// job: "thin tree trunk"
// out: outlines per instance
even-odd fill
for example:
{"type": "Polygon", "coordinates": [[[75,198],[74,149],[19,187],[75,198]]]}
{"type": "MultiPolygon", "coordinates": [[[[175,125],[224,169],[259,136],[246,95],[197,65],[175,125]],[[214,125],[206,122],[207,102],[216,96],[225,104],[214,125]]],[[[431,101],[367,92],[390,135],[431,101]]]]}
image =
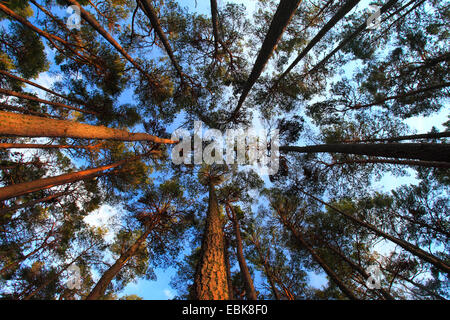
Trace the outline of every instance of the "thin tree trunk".
{"type": "Polygon", "coordinates": [[[384,157],[393,158],[417,159],[426,161],[449,162],[450,156],[450,145],[441,143],[412,143],[360,144],[355,143],[351,144],[332,144],[309,146],[302,147],[296,146],[281,146],[278,150],[286,152],[311,153],[337,153],[384,157]]]}
{"type": "Polygon", "coordinates": [[[228,203],[225,208],[230,211],[235,233],[236,239],[236,252],[240,268],[241,274],[243,278],[245,286],[247,299],[250,300],[257,300],[257,296],[251,276],[244,256],[243,249],[242,239],[241,235],[239,222],[237,218],[233,207],[228,203]]]}
{"type": "Polygon", "coordinates": [[[68,97],[64,95],[62,95],[52,90],[42,86],[36,83],[20,77],[7,72],[3,70],[0,70],[0,74],[2,74],[10,78],[23,82],[40,89],[54,95],[72,102],[79,104],[86,105],[80,100],[68,97]]]}
{"type": "Polygon", "coordinates": [[[226,267],[224,253],[224,238],[221,218],[220,216],[218,202],[215,191],[214,185],[210,182],[209,189],[209,205],[206,220],[206,225],[201,248],[201,254],[194,278],[194,282],[193,286],[195,299],[202,300],[228,300],[229,298],[226,267]]]}
{"type": "Polygon", "coordinates": [[[72,192],[63,191],[65,192],[61,192],[50,195],[36,200],[30,201],[27,202],[22,204],[9,207],[1,208],[0,209],[0,215],[3,215],[11,211],[16,211],[20,209],[33,206],[36,204],[43,202],[50,201],[57,198],[70,194],[72,192]]]}
{"type": "Polygon", "coordinates": [[[393,164],[400,165],[419,166],[423,167],[446,168],[450,168],[450,162],[423,161],[417,160],[400,160],[378,159],[356,159],[352,160],[342,161],[326,164],[327,167],[335,166],[336,165],[353,164],[357,163],[358,164],[393,164]]]}
{"type": "Polygon", "coordinates": [[[263,255],[261,247],[258,239],[255,239],[255,241],[252,241],[255,246],[256,249],[260,259],[262,261],[264,269],[264,272],[269,283],[272,292],[276,300],[281,300],[281,298],[277,288],[276,287],[275,282],[273,278],[273,274],[271,268],[267,262],[267,258],[263,255]]]}
{"type": "Polygon", "coordinates": [[[222,41],[219,33],[218,20],[218,8],[217,1],[215,0],[210,0],[211,11],[211,15],[213,31],[214,38],[215,58],[217,58],[218,57],[219,45],[222,41]]]}
{"type": "MultiPolygon", "coordinates": [[[[329,61],[330,58],[332,57],[346,45],[351,41],[358,35],[365,30],[367,30],[367,23],[365,22],[359,26],[355,31],[339,43],[339,45],[325,57],[310,70],[307,74],[308,75],[315,73],[320,68],[329,61]]],[[[389,0],[386,4],[382,6],[380,10],[380,14],[384,13],[398,1],[396,0],[389,0]]]]}
{"type": "Polygon", "coordinates": [[[86,300],[97,300],[103,296],[107,288],[110,283],[116,276],[124,266],[130,258],[131,258],[135,255],[137,251],[145,241],[152,230],[153,226],[147,227],[145,231],[129,249],[119,257],[119,259],[104,273],[95,286],[86,298],[86,300]]]}
{"type": "Polygon", "coordinates": [[[356,143],[377,142],[392,142],[408,140],[425,139],[438,139],[446,137],[450,137],[450,131],[445,131],[447,132],[440,132],[423,134],[407,135],[394,137],[384,138],[376,138],[370,139],[372,138],[361,140],[345,140],[341,142],[343,143],[356,143]]]}
{"type": "MultiPolygon", "coordinates": [[[[369,278],[369,274],[358,264],[353,261],[353,260],[349,258],[344,254],[343,255],[342,251],[330,245],[328,242],[321,238],[317,236],[314,237],[317,239],[322,243],[329,249],[336,254],[349,265],[362,276],[365,280],[369,278]]],[[[395,300],[385,289],[381,288],[379,290],[383,297],[387,300],[395,300]]]]}
{"type": "Polygon", "coordinates": [[[0,102],[0,110],[14,111],[18,112],[22,114],[27,114],[36,116],[44,118],[51,118],[58,119],[62,120],[63,118],[59,116],[53,115],[47,113],[41,112],[32,111],[28,109],[20,107],[10,105],[3,103],[0,102]]]}
{"type": "Polygon", "coordinates": [[[181,68],[179,64],[175,58],[173,51],[167,38],[164,32],[161,27],[157,14],[150,1],[148,0],[138,0],[139,5],[140,4],[143,11],[147,17],[148,17],[153,28],[165,48],[166,52],[169,57],[181,80],[183,83],[183,73],[181,68]]]}
{"type": "Polygon", "coordinates": [[[390,241],[398,245],[407,251],[423,260],[428,262],[433,265],[437,268],[447,273],[450,273],[450,266],[440,259],[433,255],[408,242],[404,240],[399,239],[384,232],[378,229],[374,226],[338,209],[330,204],[325,202],[311,194],[302,190],[297,187],[297,190],[306,195],[346,217],[352,221],[356,224],[366,228],[370,230],[377,235],[390,241]]]}
{"type": "Polygon", "coordinates": [[[363,108],[367,108],[373,106],[382,104],[387,101],[411,96],[421,93],[435,90],[445,88],[450,86],[450,82],[446,83],[438,84],[430,87],[422,88],[408,92],[397,95],[384,98],[375,102],[363,105],[356,105],[350,108],[352,110],[358,110],[363,108]]]}
{"type": "Polygon", "coordinates": [[[251,89],[261,74],[264,68],[268,62],[281,37],[296,11],[299,5],[302,0],[281,0],[275,13],[268,31],[257,57],[250,75],[246,83],[243,88],[238,104],[232,114],[231,119],[235,118],[243,104],[251,89]]]}
{"type": "Polygon", "coordinates": [[[312,257],[321,267],[329,277],[340,289],[349,299],[354,300],[358,300],[354,293],[350,290],[333,270],[326,263],[316,252],[309,243],[305,240],[303,236],[291,223],[286,220],[283,216],[279,215],[281,222],[288,228],[303,247],[310,253],[312,257]]]}
{"type": "Polygon", "coordinates": [[[158,87],[159,85],[152,76],[147,73],[141,66],[141,65],[136,62],[122,47],[98,22],[95,18],[91,16],[89,12],[88,12],[75,0],[65,0],[72,5],[79,6],[81,15],[85,21],[86,21],[101,35],[125,58],[138,70],[147,78],[150,84],[155,87],[158,87]]]}
{"type": "Polygon", "coordinates": [[[229,245],[229,241],[224,231],[224,254],[226,267],[227,275],[228,288],[229,296],[229,300],[234,300],[234,290],[232,282],[231,271],[230,260],[229,249],[228,251],[229,245]]]}
{"type": "Polygon", "coordinates": [[[310,51],[325,35],[328,31],[332,28],[351,10],[358,4],[360,0],[347,0],[346,2],[338,11],[327,23],[308,44],[298,56],[294,61],[283,73],[277,80],[275,85],[281,81],[310,51]]]}
{"type": "Polygon", "coordinates": [[[31,144],[11,143],[0,143],[0,149],[84,149],[91,150],[106,149],[107,147],[104,143],[99,143],[95,145],[85,145],[87,146],[79,145],[63,145],[41,144],[31,144]]]}
{"type": "Polygon", "coordinates": [[[71,106],[57,102],[50,101],[42,99],[29,95],[21,93],[0,88],[0,94],[4,94],[9,96],[13,96],[19,98],[37,102],[47,104],[56,107],[76,111],[87,114],[98,115],[98,113],[91,111],[85,110],[71,106]]]}
{"type": "Polygon", "coordinates": [[[72,138],[95,139],[104,139],[126,141],[149,141],[155,143],[173,144],[177,142],[167,139],[163,139],[144,133],[133,133],[123,130],[110,128],[103,126],[96,126],[65,120],[45,119],[40,117],[4,112],[0,112],[0,134],[7,135],[27,137],[51,137],[72,138]]]}
{"type": "Polygon", "coordinates": [[[115,163],[95,168],[64,174],[54,177],[44,178],[37,180],[15,184],[0,188],[0,201],[1,201],[31,193],[37,191],[48,189],[60,185],[76,182],[81,180],[90,179],[97,176],[106,174],[105,171],[110,169],[114,169],[124,164],[140,159],[144,155],[142,155],[129,159],[125,159],[115,163]]]}

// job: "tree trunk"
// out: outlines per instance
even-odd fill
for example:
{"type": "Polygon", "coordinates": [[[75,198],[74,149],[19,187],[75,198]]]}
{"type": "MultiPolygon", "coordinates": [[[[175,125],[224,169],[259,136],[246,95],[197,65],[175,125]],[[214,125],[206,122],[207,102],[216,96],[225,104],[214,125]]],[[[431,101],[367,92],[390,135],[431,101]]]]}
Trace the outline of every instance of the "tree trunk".
{"type": "Polygon", "coordinates": [[[246,83],[243,88],[238,104],[232,114],[231,119],[235,118],[243,104],[251,89],[261,74],[277,45],[281,37],[292,18],[301,1],[302,0],[281,0],[275,13],[268,31],[257,57],[250,75],[246,83]]]}
{"type": "Polygon", "coordinates": [[[426,161],[449,162],[450,156],[450,145],[441,143],[408,143],[364,144],[354,144],[332,144],[309,146],[302,147],[296,146],[281,146],[278,150],[286,152],[311,153],[337,153],[350,154],[396,158],[417,159],[426,161]]]}
{"type": "Polygon", "coordinates": [[[5,214],[11,211],[16,211],[23,208],[34,206],[34,205],[39,203],[49,201],[69,194],[72,192],[63,191],[65,192],[61,192],[50,195],[36,200],[30,201],[27,202],[22,204],[9,207],[1,208],[0,209],[0,216],[5,214]]]}
{"type": "Polygon", "coordinates": [[[234,300],[234,290],[232,282],[231,271],[230,260],[229,249],[228,251],[229,245],[229,241],[224,231],[224,254],[226,266],[227,276],[228,288],[229,296],[229,300],[234,300]]]}
{"type": "Polygon", "coordinates": [[[104,273],[95,286],[86,298],[86,300],[97,300],[103,296],[109,284],[120,271],[130,258],[134,256],[137,251],[145,241],[153,228],[148,226],[145,231],[138,239],[126,252],[122,254],[116,262],[104,273]]]}
{"type": "Polygon", "coordinates": [[[106,174],[104,171],[111,169],[114,169],[124,164],[137,160],[143,156],[143,155],[129,159],[125,159],[115,163],[95,168],[60,175],[55,177],[43,178],[35,181],[19,183],[0,188],[0,201],[1,201],[31,193],[32,192],[48,189],[63,184],[76,182],[82,180],[94,178],[94,177],[106,174]]]}
{"type": "Polygon", "coordinates": [[[257,296],[251,276],[244,256],[243,249],[242,239],[241,235],[239,222],[237,218],[233,207],[229,204],[227,204],[226,207],[231,213],[232,220],[234,228],[236,239],[236,253],[238,260],[242,277],[244,281],[246,291],[246,295],[248,300],[257,300],[257,296]]]}
{"type": "Polygon", "coordinates": [[[141,66],[141,65],[136,62],[120,45],[98,22],[95,18],[90,15],[76,0],[65,0],[72,5],[79,6],[81,15],[89,24],[93,28],[101,35],[124,57],[138,70],[147,78],[150,84],[155,87],[158,87],[159,85],[152,76],[147,73],[141,66]]]}
{"type": "Polygon", "coordinates": [[[268,263],[266,258],[262,252],[258,239],[255,239],[255,241],[253,241],[254,244],[260,259],[262,261],[264,269],[264,272],[269,283],[272,292],[276,300],[281,300],[281,298],[277,288],[276,287],[275,282],[271,268],[268,263]]]}
{"type": "Polygon", "coordinates": [[[67,109],[87,114],[97,115],[98,113],[91,111],[85,110],[57,102],[50,101],[42,99],[29,95],[21,93],[0,88],[0,94],[4,94],[9,96],[13,96],[19,98],[37,102],[53,106],[59,108],[67,109]]]}
{"type": "MultiPolygon", "coordinates": [[[[318,63],[309,71],[308,70],[308,75],[315,73],[321,67],[326,64],[329,59],[346,45],[358,35],[365,30],[367,30],[367,23],[365,22],[359,26],[355,31],[339,43],[339,45],[325,57],[318,63]]],[[[398,1],[396,0],[389,0],[387,3],[380,8],[380,14],[384,13],[398,1]]]]}
{"type": "MultiPolygon", "coordinates": [[[[328,242],[321,238],[317,236],[314,237],[319,240],[322,243],[329,249],[336,254],[349,265],[356,271],[366,280],[369,278],[369,274],[359,265],[342,253],[342,251],[330,245],[328,242]]],[[[385,299],[386,300],[395,300],[385,289],[381,288],[379,290],[382,295],[385,299]]]]}
{"type": "Polygon", "coordinates": [[[163,139],[144,133],[131,133],[124,130],[110,128],[103,126],[97,126],[64,120],[46,119],[34,116],[18,114],[0,111],[0,134],[7,135],[27,137],[53,137],[72,138],[95,139],[105,139],[125,141],[150,141],[156,143],[163,143],[172,144],[177,142],[167,139],[163,139]]]}
{"type": "Polygon", "coordinates": [[[436,132],[424,134],[407,135],[394,137],[384,138],[370,138],[362,140],[345,140],[341,142],[343,143],[356,143],[377,142],[392,142],[408,140],[427,139],[438,139],[446,137],[450,137],[450,131],[445,131],[447,132],[436,132]]]}
{"type": "Polygon", "coordinates": [[[0,74],[2,74],[13,79],[23,82],[40,89],[47,92],[51,94],[75,103],[84,105],[84,103],[78,99],[70,98],[64,95],[62,95],[52,90],[42,86],[36,83],[20,77],[9,73],[3,70],[0,70],[0,74]]]}
{"type": "Polygon", "coordinates": [[[219,33],[218,22],[218,8],[217,1],[215,0],[210,0],[211,11],[211,15],[213,31],[214,38],[215,58],[219,57],[218,56],[219,46],[219,43],[221,43],[221,38],[219,33]]]}
{"type": "Polygon", "coordinates": [[[359,300],[354,294],[343,282],[339,277],[326,263],[315,251],[309,243],[307,243],[302,234],[290,223],[283,217],[279,216],[282,223],[288,228],[303,247],[309,252],[316,263],[318,263],[328,276],[340,289],[349,299],[354,300],[359,300]]]}
{"type": "Polygon", "coordinates": [[[193,287],[195,299],[202,300],[229,300],[226,266],[224,254],[224,238],[222,225],[217,198],[215,192],[214,184],[210,183],[209,188],[209,205],[206,220],[206,225],[202,243],[200,260],[196,270],[193,287]]]}
{"type": "Polygon", "coordinates": [[[445,88],[450,86],[450,82],[446,82],[446,83],[439,84],[432,86],[424,88],[422,88],[412,91],[393,96],[387,97],[384,98],[375,102],[363,105],[356,105],[350,108],[352,110],[358,110],[364,108],[366,108],[377,105],[380,105],[387,101],[406,97],[412,96],[417,94],[435,90],[445,88]]]}
{"type": "Polygon", "coordinates": [[[183,80],[183,73],[180,66],[175,58],[173,51],[167,38],[164,32],[161,27],[157,14],[150,1],[148,0],[138,0],[138,2],[141,6],[142,10],[149,19],[152,26],[154,30],[158,36],[164,47],[169,57],[182,82],[183,80]]]}
{"type": "Polygon", "coordinates": [[[32,144],[12,143],[0,143],[0,149],[82,149],[91,150],[106,149],[107,147],[104,143],[99,143],[95,145],[88,145],[84,146],[82,145],[63,145],[41,144],[32,144]]]}
{"type": "Polygon", "coordinates": [[[400,165],[419,166],[423,167],[446,168],[450,168],[450,162],[423,161],[417,160],[401,160],[379,159],[354,159],[352,160],[342,161],[326,164],[327,167],[335,166],[336,165],[353,164],[357,163],[358,164],[391,164],[400,165]]]}
{"type": "Polygon", "coordinates": [[[378,229],[374,226],[338,209],[333,206],[310,194],[300,189],[296,189],[302,193],[310,197],[346,217],[350,220],[357,224],[370,230],[380,237],[387,239],[398,245],[407,251],[420,258],[428,262],[433,265],[437,268],[447,273],[450,273],[450,266],[440,259],[431,254],[408,242],[397,238],[386,233],[378,229]]]}
{"type": "Polygon", "coordinates": [[[357,5],[360,0],[347,0],[346,2],[338,11],[327,23],[308,44],[303,50],[289,67],[283,73],[277,80],[275,85],[280,81],[300,62],[309,52],[325,35],[329,30],[333,27],[352,9],[357,5]]]}

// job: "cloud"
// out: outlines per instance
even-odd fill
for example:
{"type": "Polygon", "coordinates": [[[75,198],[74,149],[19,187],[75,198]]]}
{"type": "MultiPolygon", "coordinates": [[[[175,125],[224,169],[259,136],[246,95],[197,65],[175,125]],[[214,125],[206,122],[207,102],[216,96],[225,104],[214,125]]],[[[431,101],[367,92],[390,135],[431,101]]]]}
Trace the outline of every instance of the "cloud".
{"type": "Polygon", "coordinates": [[[169,299],[173,299],[174,297],[174,296],[173,292],[169,289],[164,289],[163,292],[165,296],[169,299]]]}

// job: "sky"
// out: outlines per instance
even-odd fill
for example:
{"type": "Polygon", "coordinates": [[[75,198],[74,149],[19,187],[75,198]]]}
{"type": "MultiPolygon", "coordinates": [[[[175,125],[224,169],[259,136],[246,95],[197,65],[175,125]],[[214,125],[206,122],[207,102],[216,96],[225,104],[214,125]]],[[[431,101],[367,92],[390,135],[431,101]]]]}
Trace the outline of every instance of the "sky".
{"type": "MultiPolygon", "coordinates": [[[[177,294],[170,286],[171,278],[175,275],[176,270],[172,268],[166,269],[154,269],[157,276],[157,281],[142,280],[129,284],[118,296],[135,294],[145,299],[153,299],[160,300],[171,299],[177,294]]],[[[426,118],[422,117],[415,117],[406,120],[406,123],[418,132],[423,133],[427,132],[434,126],[441,130],[443,129],[442,123],[448,120],[450,108],[447,104],[441,111],[426,118]]],[[[109,205],[105,205],[89,215],[85,220],[87,222],[94,226],[111,226],[110,231],[107,236],[107,240],[112,241],[114,235],[113,222],[112,218],[120,215],[120,208],[113,207],[109,205]]],[[[417,183],[413,169],[409,170],[410,175],[399,177],[394,177],[387,173],[381,180],[374,183],[374,188],[384,191],[389,191],[403,184],[417,183]]],[[[203,0],[182,0],[181,3],[192,11],[209,15],[210,10],[209,1],[203,0]]],[[[53,83],[60,79],[48,72],[43,72],[35,82],[51,89],[53,83]]],[[[255,10],[256,1],[251,0],[247,1],[243,0],[218,0],[219,7],[223,6],[226,2],[241,3],[245,5],[250,19],[251,13],[255,10]]],[[[324,274],[309,273],[310,281],[311,285],[318,288],[327,283],[324,274]]],[[[120,97],[120,102],[127,102],[132,99],[130,90],[120,97]]],[[[38,89],[28,86],[29,91],[34,92],[45,98],[45,93],[38,89]]],[[[53,60],[54,54],[48,47],[47,52],[49,60],[53,60]]],[[[370,1],[364,0],[359,7],[364,9],[370,1]]],[[[261,278],[258,274],[255,279],[256,286],[261,283],[261,278]]],[[[178,126],[176,121],[171,128],[178,126]]]]}

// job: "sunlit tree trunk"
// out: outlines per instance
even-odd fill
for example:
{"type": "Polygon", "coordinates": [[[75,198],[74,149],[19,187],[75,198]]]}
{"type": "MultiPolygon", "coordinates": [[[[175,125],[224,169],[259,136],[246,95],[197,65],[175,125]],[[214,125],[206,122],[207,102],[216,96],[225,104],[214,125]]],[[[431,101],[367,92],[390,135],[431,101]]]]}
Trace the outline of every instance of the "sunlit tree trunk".
{"type": "Polygon", "coordinates": [[[220,215],[218,203],[214,186],[211,182],[209,185],[209,205],[206,220],[206,226],[202,242],[200,260],[195,273],[193,289],[195,299],[202,300],[229,300],[226,265],[224,254],[224,246],[223,223],[220,215]]]}

